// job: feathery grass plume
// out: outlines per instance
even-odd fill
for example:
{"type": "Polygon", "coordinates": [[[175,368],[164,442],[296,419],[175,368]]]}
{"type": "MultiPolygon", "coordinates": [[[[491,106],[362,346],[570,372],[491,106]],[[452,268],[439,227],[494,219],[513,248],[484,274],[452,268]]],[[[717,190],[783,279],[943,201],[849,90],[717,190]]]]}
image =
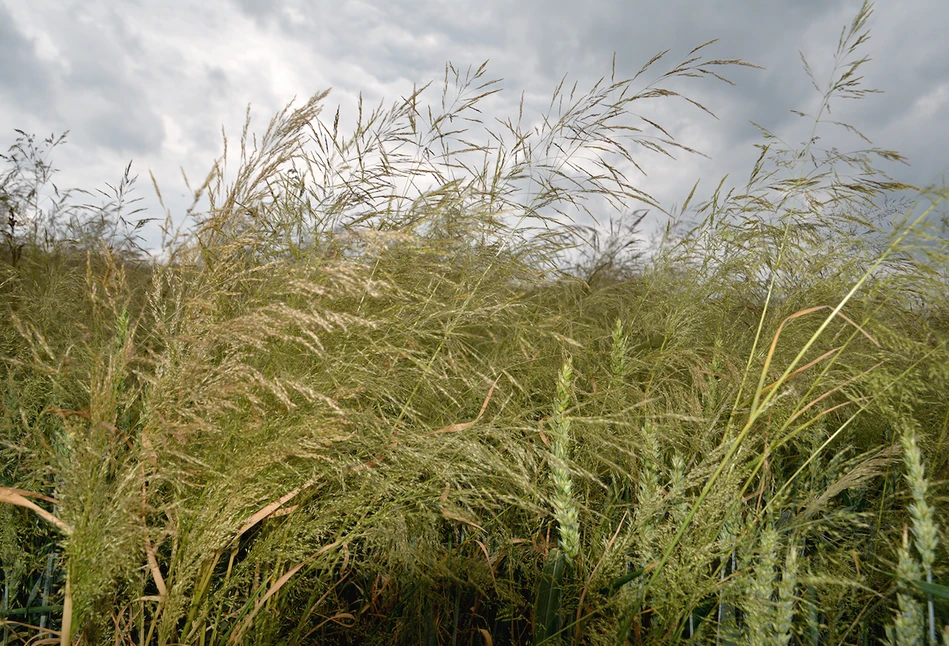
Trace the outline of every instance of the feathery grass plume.
{"type": "MultiPolygon", "coordinates": [[[[938,541],[939,527],[935,520],[935,511],[927,499],[929,484],[925,474],[922,455],[917,442],[914,420],[904,420],[901,425],[902,429],[900,440],[903,448],[906,471],[905,477],[912,495],[912,502],[909,509],[912,520],[912,529],[915,540],[914,544],[919,555],[926,582],[931,585],[933,581],[933,568],[935,564],[938,541]]],[[[928,597],[928,641],[935,644],[936,638],[935,616],[933,598],[931,593],[928,597]]]]}
{"type": "MultiPolygon", "coordinates": [[[[86,254],[85,288],[81,298],[72,301],[77,310],[91,310],[83,340],[65,352],[49,376],[73,392],[63,398],[59,406],[50,406],[46,413],[59,415],[63,424],[47,437],[48,468],[53,477],[57,514],[72,530],[60,544],[62,558],[53,558],[59,550],[50,546],[50,560],[62,565],[70,591],[63,603],[63,625],[85,625],[86,635],[105,635],[109,631],[108,609],[127,592],[128,581],[133,580],[139,554],[137,542],[139,526],[136,510],[140,501],[142,475],[130,437],[138,393],[133,379],[135,325],[131,325],[128,310],[132,288],[117,253],[103,249],[104,272],[99,273],[91,251],[86,254]],[[66,368],[69,353],[78,365],[74,372],[66,368]],[[65,404],[79,393],[73,404],[65,404]]],[[[44,579],[50,580],[49,564],[44,579]]],[[[53,358],[50,347],[44,349],[53,358]]]]}

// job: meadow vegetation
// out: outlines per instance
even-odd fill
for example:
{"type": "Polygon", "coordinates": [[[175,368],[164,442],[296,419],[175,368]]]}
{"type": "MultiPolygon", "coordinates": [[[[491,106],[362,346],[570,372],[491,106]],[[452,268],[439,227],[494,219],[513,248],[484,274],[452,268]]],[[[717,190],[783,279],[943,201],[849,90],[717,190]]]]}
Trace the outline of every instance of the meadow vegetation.
{"type": "Polygon", "coordinates": [[[707,43],[641,90],[636,82],[666,56],[656,55],[634,79],[601,81],[586,95],[560,85],[540,126],[480,122],[479,102],[500,89],[485,70],[446,69],[441,112],[420,109],[420,89],[388,111],[363,112],[351,137],[320,115],[326,92],[277,115],[259,142],[244,128],[231,184],[221,162],[194,191],[185,232],[166,214],[160,258],[141,250],[129,168],[104,207],[80,209],[65,192],[46,210],[37,201],[52,172],[47,156],[62,139],[40,143],[23,132],[5,157],[12,169],[0,179],[4,234],[0,247],[0,457],[0,631],[3,644],[727,644],[947,644],[946,482],[949,464],[949,293],[944,186],[922,189],[894,182],[869,161],[903,159],[877,147],[846,154],[816,146],[832,101],[863,96],[859,74],[871,8],[867,3],[841,37],[834,71],[808,141],[795,152],[767,131],[745,189],[723,192],[724,179],[691,223],[684,216],[698,185],[647,254],[636,233],[645,211],[661,207],[620,169],[635,167],[634,149],[692,153],[657,123],[633,117],[645,99],[683,100],[663,84],[680,77],[716,77],[744,61],[704,59],[707,43]],[[885,193],[916,190],[921,208],[878,209],[885,193]],[[608,207],[614,211],[606,234],[571,223],[608,207]]]}

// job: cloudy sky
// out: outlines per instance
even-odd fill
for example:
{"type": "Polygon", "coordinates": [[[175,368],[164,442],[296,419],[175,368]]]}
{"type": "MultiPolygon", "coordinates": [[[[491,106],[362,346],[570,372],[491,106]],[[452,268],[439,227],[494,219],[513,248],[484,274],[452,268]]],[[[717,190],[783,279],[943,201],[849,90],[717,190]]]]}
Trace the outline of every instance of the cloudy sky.
{"type": "MultiPolygon", "coordinates": [[[[691,49],[717,37],[719,41],[703,50],[706,58],[741,59],[766,69],[726,68],[721,71],[736,87],[709,78],[677,80],[663,84],[709,107],[718,120],[679,99],[647,100],[635,112],[660,123],[680,143],[705,153],[710,159],[674,151],[675,160],[635,147],[631,153],[647,175],[626,167],[628,177],[669,211],[682,203],[696,180],[702,179],[692,205],[708,198],[724,174],[730,175],[724,187],[744,187],[762,141],[752,119],[795,148],[810,135],[813,123],[789,112],[794,109],[814,114],[831,79],[838,39],[860,9],[861,0],[805,0],[778,2],[668,0],[661,2],[530,0],[223,0],[146,2],[142,0],[0,0],[0,148],[13,144],[17,128],[41,137],[69,131],[67,142],[53,153],[57,186],[91,189],[117,182],[130,160],[146,217],[163,217],[147,173],[154,173],[173,217],[179,222],[189,202],[179,168],[199,184],[222,151],[221,127],[237,139],[248,103],[252,105],[252,130],[261,135],[271,117],[295,96],[302,100],[331,87],[322,118],[330,122],[339,105],[341,129],[352,129],[359,92],[370,108],[384,100],[386,108],[429,81],[435,81],[422,98],[438,104],[447,61],[465,70],[489,60],[486,77],[503,79],[503,92],[483,104],[484,120],[518,118],[518,105],[524,92],[524,123],[538,123],[563,75],[584,92],[604,75],[608,81],[615,51],[617,79],[632,78],[652,56],[668,48],[669,53],[631,86],[639,91],[684,59],[691,49]],[[806,58],[822,92],[817,92],[804,70],[799,51],[806,58]]],[[[863,87],[884,90],[858,101],[832,101],[830,118],[853,124],[879,148],[897,150],[912,166],[879,160],[872,163],[895,179],[920,186],[944,182],[949,172],[949,4],[944,0],[903,0],[877,4],[869,22],[870,39],[856,54],[873,59],[860,68],[863,87]]],[[[824,125],[818,146],[847,152],[871,147],[842,129],[824,125]]],[[[158,247],[158,228],[148,225],[145,247],[158,247]]],[[[655,230],[668,218],[651,212],[646,227],[655,230]]]]}

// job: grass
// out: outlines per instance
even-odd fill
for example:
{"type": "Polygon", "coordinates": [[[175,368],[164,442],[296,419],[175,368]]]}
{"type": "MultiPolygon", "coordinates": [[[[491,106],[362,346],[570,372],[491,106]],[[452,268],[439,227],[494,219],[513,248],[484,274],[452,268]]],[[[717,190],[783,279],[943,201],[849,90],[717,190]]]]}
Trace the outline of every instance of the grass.
{"type": "Polygon", "coordinates": [[[705,44],[640,91],[633,84],[665,56],[655,56],[634,79],[599,83],[585,96],[560,84],[541,127],[480,123],[477,103],[500,89],[485,71],[447,68],[441,113],[420,110],[420,89],[388,111],[363,112],[351,138],[319,116],[326,92],[277,114],[259,142],[242,132],[238,168],[227,185],[222,161],[198,187],[185,232],[165,220],[161,261],[140,250],[128,168],[103,207],[73,207],[66,192],[45,211],[38,199],[53,170],[46,158],[62,138],[38,143],[23,132],[5,158],[12,168],[0,181],[6,224],[0,266],[0,344],[4,387],[0,419],[0,558],[2,643],[163,644],[540,644],[938,643],[947,641],[945,491],[949,451],[949,346],[945,187],[924,190],[894,182],[868,163],[872,157],[901,161],[898,153],[874,148],[845,154],[815,148],[831,99],[865,96],[857,75],[871,7],[866,3],[840,40],[833,77],[804,150],[791,151],[768,131],[745,189],[723,193],[724,179],[690,225],[682,219],[698,185],[649,255],[634,244],[643,211],[624,217],[634,204],[660,207],[619,170],[635,166],[634,147],[692,152],[654,122],[632,122],[634,101],[680,97],[662,84],[677,77],[713,76],[744,61],[704,59],[705,44]],[[885,221],[875,202],[886,192],[907,189],[933,202],[922,214],[885,221]],[[606,236],[570,222],[606,203],[617,211],[606,236]]]}

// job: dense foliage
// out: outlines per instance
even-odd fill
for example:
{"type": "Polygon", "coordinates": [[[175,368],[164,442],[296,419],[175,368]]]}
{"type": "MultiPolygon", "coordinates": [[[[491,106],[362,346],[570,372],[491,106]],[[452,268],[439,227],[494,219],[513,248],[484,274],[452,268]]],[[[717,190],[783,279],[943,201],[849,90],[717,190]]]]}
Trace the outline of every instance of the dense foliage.
{"type": "MultiPolygon", "coordinates": [[[[949,321],[945,187],[918,192],[933,203],[922,214],[874,212],[881,195],[909,188],[870,168],[870,155],[899,161],[894,151],[820,152],[815,138],[793,156],[769,133],[744,191],[713,195],[690,226],[681,219],[697,188],[651,249],[638,245],[636,204],[660,207],[621,173],[617,157],[631,167],[633,145],[685,149],[668,133],[650,138],[629,124],[632,102],[679,95],[658,84],[745,62],[702,59],[702,47],[642,91],[614,78],[581,97],[558,87],[553,110],[536,130],[505,121],[490,147],[473,145],[478,101],[498,90],[482,67],[466,76],[448,67],[441,115],[419,110],[420,94],[361,119],[352,138],[317,118],[326,92],[276,116],[258,146],[244,131],[233,184],[219,163],[195,193],[209,202],[184,234],[167,217],[161,257],[148,258],[129,224],[129,169],[108,205],[90,215],[61,201],[44,212],[35,199],[51,172],[45,149],[23,133],[5,158],[13,168],[0,182],[5,229],[0,266],[0,350],[3,386],[0,432],[0,564],[3,643],[261,644],[748,643],[919,643],[942,638],[947,587],[945,489],[949,452],[949,321]],[[609,236],[572,225],[566,218],[615,208],[609,236]]],[[[815,133],[831,98],[862,96],[853,52],[866,39],[867,4],[841,38],[835,75],[814,122],[815,133]]]]}

